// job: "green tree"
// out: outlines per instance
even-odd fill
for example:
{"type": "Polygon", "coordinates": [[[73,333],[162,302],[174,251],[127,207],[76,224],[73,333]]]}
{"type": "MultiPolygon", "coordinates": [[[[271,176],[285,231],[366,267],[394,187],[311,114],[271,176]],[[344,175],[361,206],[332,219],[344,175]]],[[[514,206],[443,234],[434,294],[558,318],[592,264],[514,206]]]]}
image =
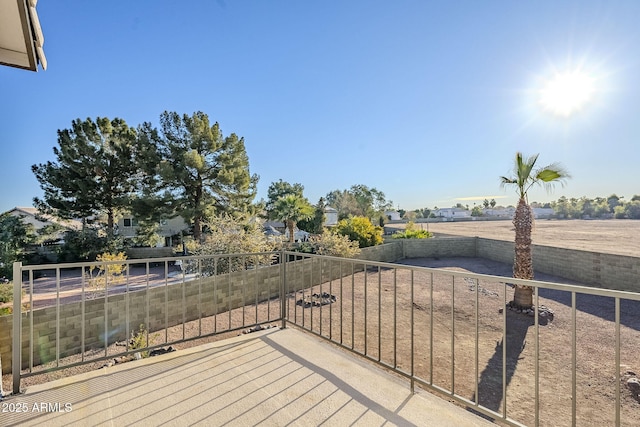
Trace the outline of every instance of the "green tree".
{"type": "Polygon", "coordinates": [[[554,202],[552,206],[556,215],[561,218],[568,218],[570,209],[569,208],[569,203],[566,197],[565,196],[561,196],[556,202],[554,202]]]}
{"type": "Polygon", "coordinates": [[[595,218],[602,218],[607,217],[610,213],[609,206],[606,199],[602,197],[596,197],[593,204],[594,214],[595,218]]]}
{"type": "Polygon", "coordinates": [[[336,233],[348,236],[352,240],[358,242],[360,248],[378,245],[383,243],[382,235],[383,231],[382,227],[375,226],[371,223],[370,219],[362,216],[356,216],[339,221],[335,229],[336,233]]]}
{"type": "Polygon", "coordinates": [[[279,181],[270,183],[267,193],[267,200],[265,207],[266,212],[269,219],[275,219],[274,207],[277,201],[281,198],[288,195],[293,195],[303,197],[304,188],[302,184],[298,183],[291,184],[279,178],[279,181]]]}
{"type": "Polygon", "coordinates": [[[233,133],[224,138],[218,123],[211,125],[208,117],[205,113],[197,112],[190,116],[165,111],[160,117],[160,132],[156,131],[147,123],[140,128],[144,135],[158,150],[159,165],[155,170],[158,175],[158,187],[166,191],[164,195],[169,196],[170,204],[176,213],[182,216],[193,228],[193,235],[196,240],[202,240],[202,225],[206,218],[222,214],[237,215],[249,214],[251,207],[251,202],[255,196],[258,176],[250,174],[248,157],[245,149],[244,140],[233,133]]]}
{"type": "Polygon", "coordinates": [[[35,242],[37,237],[31,224],[25,223],[22,218],[11,215],[7,213],[0,214],[0,277],[6,277],[10,280],[13,280],[13,262],[22,261],[25,259],[29,246],[35,242]]]}
{"type": "Polygon", "coordinates": [[[89,118],[83,121],[79,119],[72,121],[72,129],[58,130],[58,147],[52,148],[57,161],[32,166],[32,171],[44,192],[44,199],[34,198],[34,204],[42,212],[66,219],[77,218],[87,219],[91,217],[107,215],[107,232],[111,236],[114,230],[114,217],[122,210],[128,208],[130,199],[134,191],[138,169],[135,162],[136,132],[126,124],[124,120],[117,118],[112,120],[98,117],[95,122],[89,118]]]}
{"type": "Polygon", "coordinates": [[[614,218],[619,219],[623,219],[627,218],[627,214],[624,206],[622,205],[616,205],[614,209],[614,218]]]}
{"type": "MultiPolygon", "coordinates": [[[[501,186],[515,186],[519,198],[513,221],[515,232],[515,255],[513,269],[513,278],[532,280],[534,276],[532,260],[532,240],[531,236],[534,218],[532,210],[528,203],[527,192],[534,185],[542,185],[549,191],[556,182],[564,183],[566,179],[570,177],[563,167],[556,163],[547,166],[534,169],[539,155],[537,154],[530,157],[523,157],[521,152],[516,153],[513,175],[508,177],[500,176],[501,186]]],[[[532,297],[533,289],[528,286],[516,286],[514,297],[514,303],[519,306],[533,306],[532,297]]]]}
{"type": "Polygon", "coordinates": [[[82,230],[70,230],[65,233],[64,242],[60,250],[59,257],[59,261],[64,262],[74,262],[95,261],[98,255],[104,253],[116,253],[121,251],[123,246],[121,239],[108,237],[104,231],[99,225],[90,224],[85,226],[82,230]]]}
{"type": "Polygon", "coordinates": [[[294,243],[294,230],[297,222],[301,220],[310,218],[314,214],[314,210],[307,200],[302,197],[293,194],[289,194],[277,200],[274,207],[275,218],[285,223],[289,231],[289,242],[294,243]]]}
{"type": "Polygon", "coordinates": [[[314,212],[313,216],[308,219],[303,219],[298,222],[298,227],[301,229],[313,234],[322,234],[323,232],[326,216],[324,211],[326,206],[325,203],[324,198],[321,197],[317,203],[314,208],[314,212]]]}
{"type": "Polygon", "coordinates": [[[471,212],[471,216],[476,217],[478,217],[483,216],[483,212],[481,207],[479,206],[474,206],[471,212]]]}
{"type": "Polygon", "coordinates": [[[402,213],[401,216],[402,218],[407,220],[410,221],[414,221],[417,219],[417,215],[415,211],[404,211],[403,215],[402,213]]]}
{"type": "Polygon", "coordinates": [[[143,246],[155,246],[160,240],[159,232],[161,220],[166,220],[178,216],[172,194],[164,183],[159,173],[158,166],[162,161],[161,153],[156,144],[160,138],[157,129],[153,128],[149,122],[138,127],[137,154],[136,162],[140,171],[137,187],[136,197],[131,201],[130,212],[138,222],[136,230],[135,244],[143,246]]]}
{"type": "Polygon", "coordinates": [[[341,220],[358,214],[359,208],[354,195],[347,190],[334,190],[326,195],[326,201],[328,205],[334,207],[338,212],[338,219],[341,220]]]}
{"type": "Polygon", "coordinates": [[[640,200],[632,200],[632,201],[625,204],[624,207],[624,211],[626,215],[629,219],[640,219],[640,200]]]}
{"type": "Polygon", "coordinates": [[[590,199],[586,197],[582,197],[580,200],[581,210],[582,217],[588,217],[590,218],[595,216],[595,210],[593,204],[593,200],[590,199]]]}
{"type": "Polygon", "coordinates": [[[607,199],[607,202],[609,206],[609,212],[614,213],[616,206],[618,206],[622,204],[620,199],[624,196],[620,197],[615,194],[611,194],[607,199]]]}
{"type": "Polygon", "coordinates": [[[386,200],[385,194],[375,188],[370,188],[366,185],[358,184],[353,186],[348,190],[335,190],[327,194],[326,198],[328,205],[334,207],[338,212],[339,219],[344,219],[350,216],[364,216],[370,218],[372,221],[384,215],[384,210],[392,207],[392,202],[386,200]]]}
{"type": "Polygon", "coordinates": [[[350,191],[354,196],[359,209],[359,215],[369,217],[372,221],[378,217],[383,216],[384,210],[389,208],[393,205],[391,201],[387,201],[384,193],[374,188],[370,188],[366,185],[358,184],[351,187],[350,191]]]}

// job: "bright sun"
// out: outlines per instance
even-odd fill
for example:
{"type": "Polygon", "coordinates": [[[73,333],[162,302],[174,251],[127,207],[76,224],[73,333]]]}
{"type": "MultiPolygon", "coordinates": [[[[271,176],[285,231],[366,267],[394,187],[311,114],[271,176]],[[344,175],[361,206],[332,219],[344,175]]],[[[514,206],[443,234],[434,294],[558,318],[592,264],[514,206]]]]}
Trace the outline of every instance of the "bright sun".
{"type": "Polygon", "coordinates": [[[594,91],[593,79],[582,73],[577,71],[557,74],[545,82],[545,86],[540,92],[540,101],[544,109],[549,111],[554,114],[567,117],[583,107],[586,102],[589,101],[594,91]]]}

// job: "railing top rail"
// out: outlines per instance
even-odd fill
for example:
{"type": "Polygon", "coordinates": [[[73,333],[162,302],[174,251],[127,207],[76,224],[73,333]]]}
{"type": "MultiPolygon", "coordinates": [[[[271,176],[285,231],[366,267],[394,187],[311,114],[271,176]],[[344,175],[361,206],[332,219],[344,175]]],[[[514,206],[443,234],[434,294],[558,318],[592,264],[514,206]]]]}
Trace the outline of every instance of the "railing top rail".
{"type": "Polygon", "coordinates": [[[130,259],[118,261],[103,261],[72,263],[55,264],[21,265],[21,271],[34,271],[52,269],[66,269],[101,266],[115,264],[131,265],[153,263],[161,263],[180,260],[196,260],[235,257],[246,257],[285,254],[301,258],[318,258],[340,262],[345,262],[385,268],[400,269],[412,271],[426,271],[438,274],[447,274],[455,277],[497,281],[503,283],[572,292],[582,293],[607,297],[615,297],[640,301],[640,293],[625,291],[596,288],[587,286],[566,284],[534,280],[517,279],[512,277],[498,276],[477,273],[456,271],[437,268],[414,266],[396,263],[383,262],[354,258],[346,258],[289,251],[270,251],[266,252],[205,255],[182,255],[171,257],[136,259],[130,259]]]}
{"type": "Polygon", "coordinates": [[[490,275],[477,273],[456,271],[438,268],[414,266],[396,263],[383,262],[352,258],[343,258],[312,254],[306,254],[298,252],[285,251],[285,254],[296,255],[309,258],[318,257],[335,261],[344,262],[349,262],[371,266],[386,268],[400,269],[412,271],[425,271],[443,275],[450,275],[455,277],[497,281],[503,283],[549,289],[561,291],[574,292],[607,297],[627,299],[640,301],[640,293],[625,291],[596,288],[587,286],[566,284],[534,280],[517,279],[511,277],[490,275]]]}
{"type": "Polygon", "coordinates": [[[49,270],[58,268],[63,269],[68,269],[84,267],[111,265],[117,264],[118,265],[127,264],[125,265],[155,263],[162,263],[172,261],[177,261],[220,258],[237,257],[248,257],[253,256],[276,255],[282,252],[279,251],[272,251],[268,252],[242,253],[219,254],[199,255],[178,255],[171,257],[161,257],[155,258],[133,259],[105,261],[97,261],[69,263],[46,264],[28,265],[22,265],[21,268],[24,271],[49,270]]]}

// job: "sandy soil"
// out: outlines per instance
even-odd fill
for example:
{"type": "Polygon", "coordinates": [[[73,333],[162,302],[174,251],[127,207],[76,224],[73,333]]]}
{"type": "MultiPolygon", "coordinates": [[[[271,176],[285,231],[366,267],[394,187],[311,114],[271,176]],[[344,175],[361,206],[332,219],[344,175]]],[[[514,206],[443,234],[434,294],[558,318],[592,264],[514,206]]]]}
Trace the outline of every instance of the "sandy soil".
{"type": "MultiPolygon", "coordinates": [[[[532,237],[534,244],[558,247],[632,256],[640,256],[640,220],[536,220],[532,237]]],[[[513,226],[510,220],[501,221],[478,221],[422,223],[415,224],[438,235],[476,236],[486,238],[511,241],[515,240],[513,226]]],[[[404,228],[405,224],[387,224],[385,228],[404,228]]]]}
{"type": "MultiPolygon", "coordinates": [[[[452,279],[451,275],[414,272],[413,305],[411,299],[411,280],[408,272],[385,270],[379,272],[371,270],[341,284],[337,281],[313,288],[312,293],[328,292],[337,296],[337,302],[329,306],[308,308],[289,307],[289,316],[300,324],[375,360],[379,360],[408,372],[411,366],[411,316],[414,316],[415,374],[426,381],[449,390],[472,401],[476,400],[475,377],[479,380],[477,397],[480,404],[501,414],[506,401],[508,416],[525,425],[534,425],[534,414],[536,331],[532,317],[506,310],[500,313],[505,303],[513,298],[513,290],[499,281],[475,281],[468,278],[452,279]],[[475,359],[475,333],[476,287],[478,287],[478,331],[479,343],[477,366],[475,359]],[[502,370],[504,346],[506,346],[506,397],[503,393],[502,370]],[[507,326],[507,337],[503,337],[504,321],[507,326]]],[[[614,304],[612,299],[581,295],[577,299],[576,322],[576,409],[577,425],[586,426],[614,425],[616,384],[614,304]]],[[[539,302],[554,311],[554,320],[539,327],[540,426],[571,426],[572,402],[572,317],[570,292],[543,290],[539,302]]],[[[640,356],[637,351],[640,341],[640,302],[621,301],[621,426],[640,426],[640,404],[637,397],[626,385],[626,380],[640,371],[640,356]]],[[[404,259],[405,264],[510,277],[511,266],[487,260],[464,258],[434,259],[404,259]]],[[[540,273],[539,280],[568,283],[562,279],[540,273]]]]}

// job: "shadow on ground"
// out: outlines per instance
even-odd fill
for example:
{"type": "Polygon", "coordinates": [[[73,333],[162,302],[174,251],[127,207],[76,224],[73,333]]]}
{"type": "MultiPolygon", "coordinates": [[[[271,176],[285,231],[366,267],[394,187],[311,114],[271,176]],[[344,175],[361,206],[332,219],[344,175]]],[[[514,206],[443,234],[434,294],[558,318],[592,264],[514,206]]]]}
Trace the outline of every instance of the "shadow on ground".
{"type": "MultiPolygon", "coordinates": [[[[474,273],[508,277],[512,277],[512,265],[481,258],[457,257],[449,258],[417,258],[400,261],[397,263],[433,268],[459,270],[464,270],[474,273]]],[[[590,314],[611,322],[615,322],[615,303],[614,298],[591,295],[577,294],[576,299],[576,310],[590,314]]],[[[620,324],[640,332],[640,301],[620,300],[620,324]]],[[[540,297],[555,301],[571,308],[571,293],[566,291],[560,291],[548,289],[540,289],[540,297]]],[[[575,281],[542,273],[536,273],[535,279],[540,281],[574,285],[589,286],[575,281]]]]}
{"type": "MultiPolygon", "coordinates": [[[[504,399],[503,392],[509,385],[514,374],[522,352],[526,345],[526,336],[529,328],[534,325],[533,318],[507,310],[506,314],[507,332],[505,337],[496,344],[494,353],[481,373],[478,384],[478,396],[472,395],[471,400],[475,402],[477,397],[480,405],[497,412],[501,409],[501,404],[504,399]],[[502,361],[507,360],[505,365],[502,361]]],[[[485,418],[492,419],[470,409],[468,410],[485,418]]]]}

